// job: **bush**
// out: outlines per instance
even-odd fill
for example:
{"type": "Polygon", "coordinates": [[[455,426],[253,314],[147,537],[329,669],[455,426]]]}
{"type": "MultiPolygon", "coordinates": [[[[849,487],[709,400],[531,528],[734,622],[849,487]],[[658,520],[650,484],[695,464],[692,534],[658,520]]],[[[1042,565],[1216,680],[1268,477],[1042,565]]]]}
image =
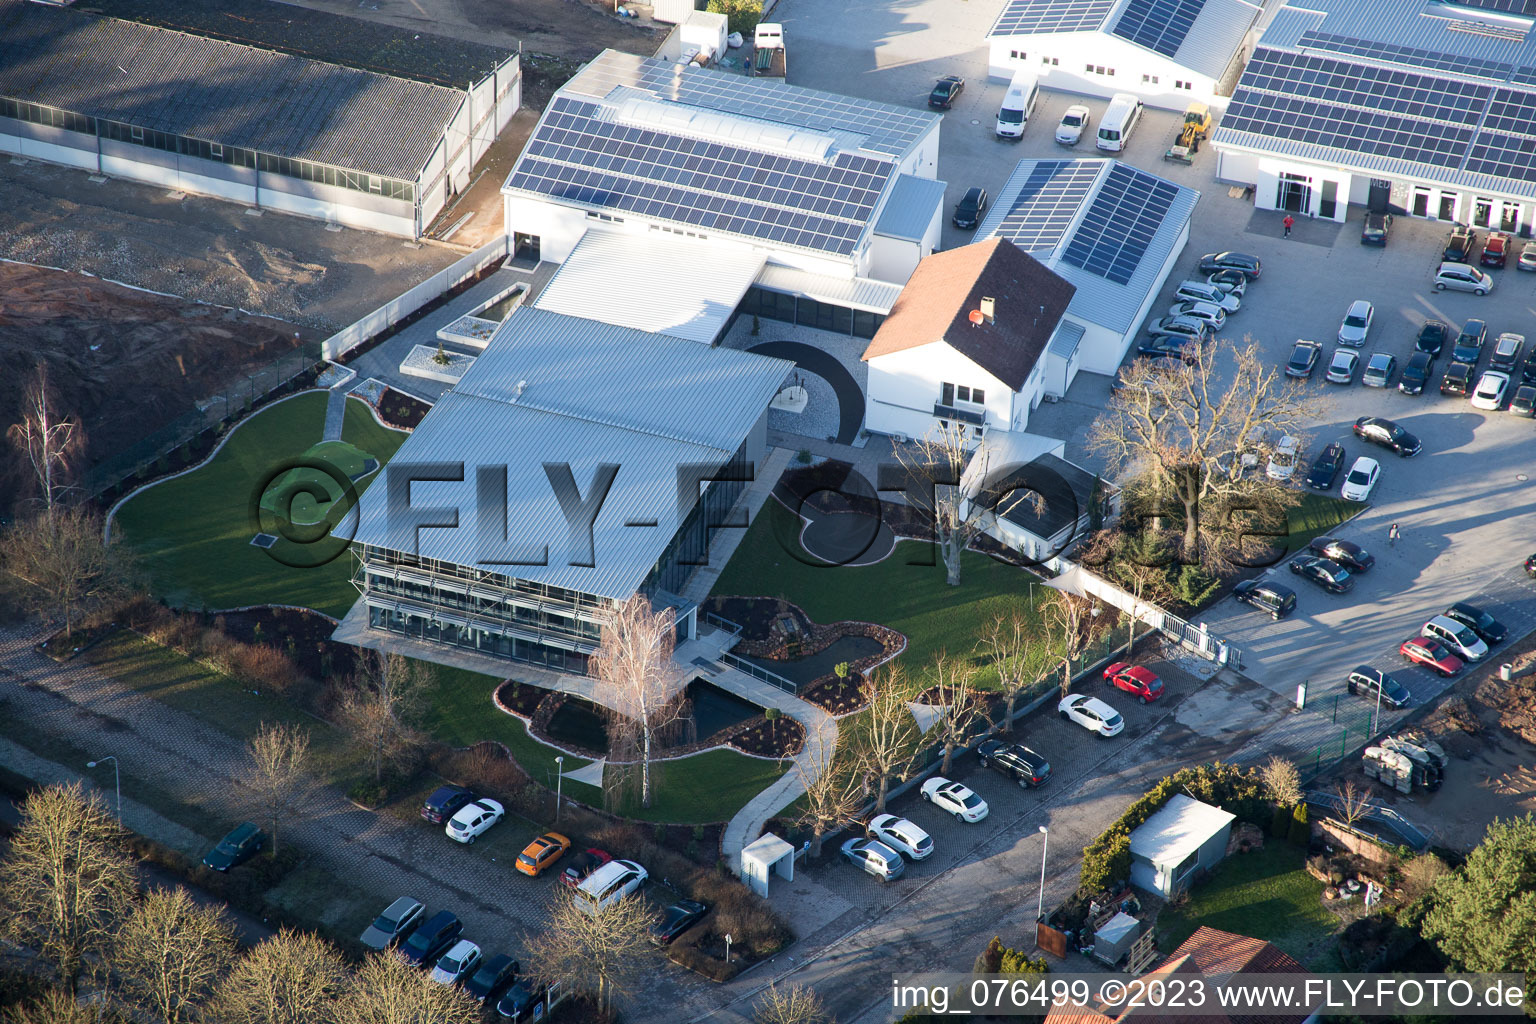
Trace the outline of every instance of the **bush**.
{"type": "Polygon", "coordinates": [[[707,11],[714,13],[725,13],[728,18],[728,32],[739,32],[750,40],[762,15],[762,0],[708,0],[707,11]]]}
{"type": "Polygon", "coordinates": [[[347,791],[347,796],[349,800],[367,809],[372,810],[383,804],[388,794],[388,789],[383,783],[377,783],[370,779],[358,782],[347,791]]]}
{"type": "Polygon", "coordinates": [[[1116,882],[1129,877],[1131,861],[1129,832],[1124,829],[1123,823],[1118,823],[1084,850],[1080,873],[1080,885],[1085,891],[1098,892],[1113,888],[1116,882]]]}
{"type": "Polygon", "coordinates": [[[1206,573],[1199,565],[1183,565],[1174,582],[1175,597],[1182,603],[1192,608],[1197,607],[1220,587],[1220,581],[1206,573]]]}
{"type": "Polygon", "coordinates": [[[1292,817],[1292,812],[1290,808],[1277,804],[1274,809],[1269,830],[1271,837],[1280,840],[1288,839],[1292,817]]]}
{"type": "Polygon", "coordinates": [[[1292,844],[1304,847],[1308,845],[1310,837],[1310,827],[1306,803],[1300,803],[1294,808],[1289,833],[1289,840],[1292,844]]]}

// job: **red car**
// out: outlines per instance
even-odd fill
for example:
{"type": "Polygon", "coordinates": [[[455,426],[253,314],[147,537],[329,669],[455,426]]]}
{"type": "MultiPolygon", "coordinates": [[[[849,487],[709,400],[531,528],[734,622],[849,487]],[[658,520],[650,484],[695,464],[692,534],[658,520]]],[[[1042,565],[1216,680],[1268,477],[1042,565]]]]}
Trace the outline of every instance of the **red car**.
{"type": "Polygon", "coordinates": [[[1136,695],[1143,704],[1157,699],[1163,694],[1163,685],[1159,676],[1144,667],[1121,663],[1114,663],[1104,670],[1104,680],[1121,690],[1136,695]]]}
{"type": "Polygon", "coordinates": [[[613,857],[602,849],[589,848],[569,860],[561,876],[561,880],[566,887],[576,888],[594,871],[611,861],[613,857]]]}
{"type": "Polygon", "coordinates": [[[1464,667],[1464,662],[1458,657],[1451,653],[1447,647],[1437,640],[1421,636],[1402,642],[1400,652],[1409,662],[1430,668],[1446,677],[1454,675],[1464,667]]]}
{"type": "Polygon", "coordinates": [[[1486,243],[1479,261],[1485,266],[1501,268],[1506,265],[1510,244],[1510,236],[1499,231],[1490,231],[1487,237],[1486,243]]]}

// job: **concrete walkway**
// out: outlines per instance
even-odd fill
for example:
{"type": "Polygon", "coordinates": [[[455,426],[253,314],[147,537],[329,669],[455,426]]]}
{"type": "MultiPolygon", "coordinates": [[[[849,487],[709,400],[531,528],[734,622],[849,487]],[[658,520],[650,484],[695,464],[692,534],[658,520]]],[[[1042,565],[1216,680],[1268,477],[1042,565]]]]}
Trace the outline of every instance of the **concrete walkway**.
{"type": "Polygon", "coordinates": [[[347,396],[350,389],[350,381],[331,388],[328,393],[328,401],[322,441],[342,441],[347,396]]]}

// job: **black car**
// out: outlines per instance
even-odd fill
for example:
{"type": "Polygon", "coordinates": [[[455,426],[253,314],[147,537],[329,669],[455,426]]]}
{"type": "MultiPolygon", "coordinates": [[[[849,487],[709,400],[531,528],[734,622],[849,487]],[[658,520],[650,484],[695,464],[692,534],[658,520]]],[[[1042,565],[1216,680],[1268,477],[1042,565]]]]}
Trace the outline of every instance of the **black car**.
{"type": "Polygon", "coordinates": [[[1418,395],[1422,393],[1434,371],[1434,357],[1427,352],[1415,352],[1404,366],[1399,379],[1399,392],[1409,395],[1418,395]]]}
{"type": "Polygon", "coordinates": [[[482,1004],[494,1002],[515,979],[520,969],[519,963],[508,955],[499,954],[483,962],[463,984],[463,990],[472,997],[482,1004]]]}
{"type": "Polygon", "coordinates": [[[1523,336],[1512,333],[1504,333],[1496,337],[1488,368],[1514,374],[1520,361],[1519,357],[1524,343],[1523,336]]]}
{"type": "Polygon", "coordinates": [[[1318,537],[1309,542],[1309,550],[1315,555],[1338,563],[1357,573],[1365,571],[1374,566],[1375,558],[1369,552],[1355,543],[1340,539],[1325,537],[1318,537]]]}
{"type": "Polygon", "coordinates": [[[932,109],[948,110],[963,91],[964,81],[962,77],[950,75],[940,78],[932,89],[927,103],[932,109]]]}
{"type": "Polygon", "coordinates": [[[1440,385],[1440,394],[1447,396],[1454,396],[1465,397],[1470,390],[1473,367],[1463,362],[1453,362],[1447,369],[1440,385]]]}
{"type": "Polygon", "coordinates": [[[1304,578],[1333,593],[1344,593],[1351,589],[1354,582],[1348,569],[1328,559],[1310,555],[1302,555],[1290,560],[1289,567],[1291,572],[1304,578]]]}
{"type": "Polygon", "coordinates": [[[988,196],[986,191],[979,187],[971,187],[964,195],[956,206],[952,219],[953,226],[963,229],[974,229],[988,206],[988,196]]]}
{"type": "Polygon", "coordinates": [[[1342,444],[1330,443],[1324,447],[1313,463],[1306,479],[1307,486],[1315,490],[1331,490],[1346,459],[1346,454],[1342,444]]]}
{"type": "Polygon", "coordinates": [[[496,1011],[500,1017],[509,1019],[515,1024],[521,1024],[534,1019],[534,1015],[543,1004],[546,986],[524,979],[519,979],[512,986],[496,1003],[496,1011]]]}
{"type": "Polygon", "coordinates": [[[1477,237],[1475,232],[1467,228],[1459,226],[1454,228],[1443,253],[1443,261],[1465,263],[1469,261],[1471,253],[1477,244],[1477,237]]]}
{"type": "Polygon", "coordinates": [[[1361,244],[1382,247],[1386,247],[1392,224],[1392,215],[1384,213],[1366,212],[1361,234],[1361,244]]]}
{"type": "Polygon", "coordinates": [[[1515,416],[1529,418],[1536,418],[1536,386],[1522,385],[1516,388],[1510,400],[1508,412],[1515,416]]]}
{"type": "Polygon", "coordinates": [[[455,785],[445,785],[434,790],[425,801],[420,812],[424,819],[435,824],[442,824],[453,816],[457,811],[477,797],[471,790],[455,785]]]}
{"type": "Polygon", "coordinates": [[[1234,270],[1242,272],[1248,280],[1255,280],[1261,276],[1261,262],[1258,257],[1248,254],[1228,251],[1219,253],[1207,254],[1201,257],[1198,268],[1201,273],[1209,274],[1224,270],[1234,270]]]}
{"type": "Polygon", "coordinates": [[[362,944],[373,950],[383,950],[393,946],[409,936],[424,918],[424,904],[411,898],[402,897],[394,902],[381,913],[359,938],[362,944]]]}
{"type": "Polygon", "coordinates": [[[226,872],[250,859],[263,848],[266,836],[254,822],[244,822],[229,833],[202,860],[203,865],[215,871],[226,872]]]}
{"type": "Polygon", "coordinates": [[[1421,440],[1388,418],[1365,416],[1357,419],[1353,425],[1353,433],[1359,438],[1389,449],[1403,457],[1411,457],[1420,453],[1422,446],[1421,440]]]}
{"type": "Polygon", "coordinates": [[[1304,340],[1297,340],[1284,370],[1287,376],[1299,378],[1310,378],[1316,367],[1320,357],[1321,347],[1318,343],[1304,340]]]}
{"type": "Polygon", "coordinates": [[[1255,580],[1248,580],[1237,583],[1233,590],[1233,597],[1237,600],[1266,612],[1278,620],[1293,612],[1297,603],[1295,593],[1288,588],[1271,582],[1255,580]]]}
{"type": "Polygon", "coordinates": [[[1395,709],[1404,708],[1411,699],[1411,693],[1391,675],[1362,664],[1352,670],[1346,682],[1349,694],[1363,694],[1374,701],[1379,691],[1381,701],[1395,709]]]}
{"type": "Polygon", "coordinates": [[[1503,641],[1507,635],[1506,627],[1479,607],[1465,603],[1457,603],[1446,609],[1442,614],[1472,630],[1478,637],[1491,646],[1503,641]]]}
{"type": "Polygon", "coordinates": [[[1198,354],[1199,342],[1181,335],[1158,334],[1149,336],[1136,348],[1139,356],[1156,359],[1168,358],[1189,362],[1194,360],[1198,354]]]}
{"type": "Polygon", "coordinates": [[[454,914],[445,910],[437,913],[416,928],[409,938],[399,946],[399,950],[409,964],[424,968],[433,965],[459,938],[463,930],[463,925],[454,914]]]}
{"type": "Polygon", "coordinates": [[[1051,765],[1042,755],[1023,745],[1007,743],[995,739],[983,742],[978,748],[978,756],[980,764],[1014,780],[1023,788],[1038,787],[1050,778],[1051,765]]]}
{"type": "Polygon", "coordinates": [[[1487,326],[1485,322],[1479,319],[1469,319],[1456,339],[1452,353],[1453,360],[1474,365],[1478,362],[1486,340],[1487,326]]]}
{"type": "MultiPolygon", "coordinates": [[[[1536,384],[1536,346],[1533,346],[1532,350],[1521,365],[1520,376],[1522,383],[1529,384],[1536,384]]],[[[1532,248],[1536,248],[1535,243],[1532,248]]]]}
{"type": "Polygon", "coordinates": [[[683,899],[667,908],[660,919],[649,928],[650,940],[658,945],[668,945],[682,933],[702,919],[710,908],[707,904],[691,900],[683,899]]]}
{"type": "Polygon", "coordinates": [[[1427,320],[1423,325],[1420,330],[1415,343],[1415,350],[1435,356],[1440,355],[1446,342],[1450,335],[1450,328],[1447,323],[1437,320],[1427,320]]]}

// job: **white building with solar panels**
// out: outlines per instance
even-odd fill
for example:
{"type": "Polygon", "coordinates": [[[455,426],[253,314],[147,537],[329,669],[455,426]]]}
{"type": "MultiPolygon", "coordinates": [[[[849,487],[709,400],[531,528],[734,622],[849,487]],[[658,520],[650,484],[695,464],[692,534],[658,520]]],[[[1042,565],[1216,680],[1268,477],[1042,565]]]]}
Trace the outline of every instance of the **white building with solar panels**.
{"type": "Polygon", "coordinates": [[[604,51],[554,95],[503,187],[507,231],[518,253],[561,264],[536,306],[707,343],[720,337],[733,315],[744,312],[871,338],[921,258],[938,246],[942,221],[943,183],[935,180],[940,119],[937,114],[613,51],[604,51]]]}
{"type": "Polygon", "coordinates": [[[20,0],[0,0],[0,152],[355,227],[419,238],[452,194],[468,187],[471,171],[519,106],[521,82],[519,56],[511,54],[464,90],[330,64],[247,45],[20,0]]]}
{"type": "Polygon", "coordinates": [[[1525,0],[1449,3],[1414,0],[1300,0],[1274,16],[1242,77],[1212,141],[1219,154],[1218,179],[1253,186],[1255,206],[1344,221],[1349,204],[1528,234],[1536,216],[1536,7],[1525,0]]]}
{"type": "Polygon", "coordinates": [[[988,35],[990,77],[1007,80],[1020,70],[1034,71],[1043,87],[1106,98],[1120,91],[1135,94],[1149,106],[1182,111],[1191,100],[1222,107],[1253,43],[1261,6],[1246,0],[1008,0],[988,35]]]}

